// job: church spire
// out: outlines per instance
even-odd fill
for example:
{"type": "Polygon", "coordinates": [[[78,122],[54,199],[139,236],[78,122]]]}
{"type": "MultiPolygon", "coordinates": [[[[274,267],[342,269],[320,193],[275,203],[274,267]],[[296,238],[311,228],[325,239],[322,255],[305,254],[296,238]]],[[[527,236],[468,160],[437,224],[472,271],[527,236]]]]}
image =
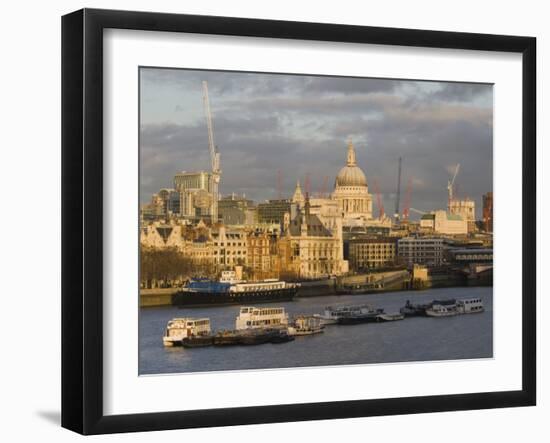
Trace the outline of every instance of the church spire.
{"type": "Polygon", "coordinates": [[[300,206],[303,205],[303,204],[305,200],[302,192],[301,189],[299,179],[297,182],[295,191],[293,196],[292,201],[300,206]]]}
{"type": "Polygon", "coordinates": [[[356,160],[355,151],[351,138],[349,138],[348,142],[347,161],[347,166],[356,166],[356,160]]]}

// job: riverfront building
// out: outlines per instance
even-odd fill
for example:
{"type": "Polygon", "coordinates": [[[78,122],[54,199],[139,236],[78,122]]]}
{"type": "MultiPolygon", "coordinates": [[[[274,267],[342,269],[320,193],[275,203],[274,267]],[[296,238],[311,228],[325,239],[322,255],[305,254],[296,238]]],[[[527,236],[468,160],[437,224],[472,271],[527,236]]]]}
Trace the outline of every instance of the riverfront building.
{"type": "Polygon", "coordinates": [[[348,245],[349,251],[349,263],[350,269],[357,271],[361,271],[395,265],[397,254],[397,242],[395,238],[380,238],[374,237],[372,238],[358,238],[350,240],[348,245]]]}
{"type": "Polygon", "coordinates": [[[437,267],[442,265],[444,261],[444,256],[445,246],[443,238],[429,237],[406,237],[398,240],[397,244],[399,260],[410,268],[412,268],[415,263],[432,267],[437,267]]]}

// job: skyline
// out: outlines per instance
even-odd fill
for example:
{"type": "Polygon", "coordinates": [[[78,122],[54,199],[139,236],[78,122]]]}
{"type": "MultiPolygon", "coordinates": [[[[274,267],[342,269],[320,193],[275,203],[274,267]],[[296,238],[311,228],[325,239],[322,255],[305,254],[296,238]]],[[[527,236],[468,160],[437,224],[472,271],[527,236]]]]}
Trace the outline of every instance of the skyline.
{"type": "Polygon", "coordinates": [[[492,85],[482,84],[248,73],[151,68],[140,68],[140,204],[146,203],[159,188],[172,187],[173,176],[179,171],[210,170],[206,123],[202,101],[201,80],[208,80],[216,143],[221,154],[222,179],[220,185],[220,195],[243,194],[258,202],[277,197],[277,170],[282,170],[282,197],[291,197],[297,180],[304,186],[305,177],[309,172],[312,194],[316,194],[328,175],[328,191],[332,192],[335,176],[345,164],[348,137],[352,138],[357,154],[357,163],[366,174],[370,192],[375,200],[373,182],[377,179],[386,213],[393,213],[397,175],[398,158],[403,157],[402,200],[410,177],[413,183],[411,206],[426,211],[445,208],[447,200],[447,183],[457,162],[462,164],[456,181],[459,198],[468,196],[476,200],[476,214],[480,217],[481,195],[492,190],[492,144],[493,94],[492,85]]]}

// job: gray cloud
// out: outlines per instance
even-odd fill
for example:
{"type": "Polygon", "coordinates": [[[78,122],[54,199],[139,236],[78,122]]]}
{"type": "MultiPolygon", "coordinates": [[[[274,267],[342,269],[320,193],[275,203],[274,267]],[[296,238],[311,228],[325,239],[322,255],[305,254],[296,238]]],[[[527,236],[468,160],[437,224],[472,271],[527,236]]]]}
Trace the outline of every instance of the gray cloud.
{"type": "Polygon", "coordinates": [[[276,197],[277,169],[282,173],[284,193],[289,196],[297,178],[303,181],[309,173],[312,192],[318,191],[327,180],[331,189],[336,175],[345,162],[346,140],[351,135],[355,142],[359,164],[365,172],[370,185],[377,181],[387,212],[392,212],[397,178],[397,158],[403,157],[403,195],[409,179],[412,183],[411,206],[425,210],[445,207],[448,167],[460,162],[462,166],[457,182],[460,194],[474,198],[480,208],[482,194],[492,189],[492,87],[488,85],[301,76],[152,69],[144,69],[141,76],[142,93],[150,99],[141,105],[173,117],[172,121],[160,122],[142,120],[140,139],[141,171],[141,199],[143,203],[162,187],[170,186],[175,173],[181,170],[207,170],[210,164],[206,129],[201,102],[195,99],[169,104],[170,91],[180,91],[185,97],[200,94],[201,79],[208,80],[214,120],[215,137],[221,153],[223,174],[221,188],[223,194],[238,192],[258,200],[276,197]]]}

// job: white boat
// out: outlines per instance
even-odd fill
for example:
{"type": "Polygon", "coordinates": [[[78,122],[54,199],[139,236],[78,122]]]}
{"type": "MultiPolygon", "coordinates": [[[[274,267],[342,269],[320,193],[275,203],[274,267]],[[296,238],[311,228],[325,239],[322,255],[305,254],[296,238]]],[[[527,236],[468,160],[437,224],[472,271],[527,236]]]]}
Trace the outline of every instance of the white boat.
{"type": "Polygon", "coordinates": [[[295,318],[292,325],[288,327],[288,331],[289,335],[296,336],[311,335],[324,332],[324,327],[321,323],[321,319],[317,317],[312,316],[300,315],[295,318]]]}
{"type": "Polygon", "coordinates": [[[406,316],[402,313],[385,313],[383,314],[379,314],[377,317],[377,321],[382,322],[396,321],[403,320],[406,316]]]}
{"type": "Polygon", "coordinates": [[[426,315],[432,317],[445,317],[454,316],[459,314],[456,304],[449,305],[433,304],[430,308],[426,309],[426,315]]]}
{"type": "Polygon", "coordinates": [[[187,345],[192,346],[196,346],[207,345],[211,335],[210,318],[174,318],[168,322],[165,331],[163,338],[163,342],[164,346],[183,346],[187,345]]]}
{"type": "Polygon", "coordinates": [[[353,317],[364,316],[369,314],[373,314],[377,312],[369,305],[352,305],[350,306],[341,306],[333,307],[329,306],[325,308],[324,312],[321,314],[314,314],[314,318],[319,318],[321,321],[321,325],[337,324],[339,319],[347,317],[353,317]]]}
{"type": "Polygon", "coordinates": [[[484,308],[482,300],[479,298],[474,298],[472,299],[459,300],[457,303],[457,309],[460,314],[464,314],[477,313],[484,312],[484,308]]]}
{"type": "Polygon", "coordinates": [[[261,328],[288,328],[288,315],[283,307],[264,307],[260,308],[252,307],[241,307],[239,314],[236,319],[236,324],[235,328],[239,330],[261,328]]]}

